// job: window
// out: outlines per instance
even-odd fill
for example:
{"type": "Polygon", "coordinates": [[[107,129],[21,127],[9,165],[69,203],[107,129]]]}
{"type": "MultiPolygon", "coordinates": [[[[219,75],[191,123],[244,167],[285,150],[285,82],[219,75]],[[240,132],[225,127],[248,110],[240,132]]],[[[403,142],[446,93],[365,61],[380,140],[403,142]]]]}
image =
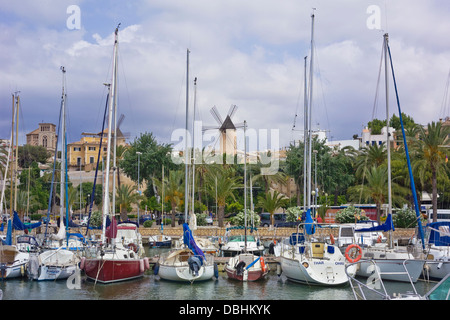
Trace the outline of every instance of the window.
{"type": "Polygon", "coordinates": [[[93,164],[94,162],[94,158],[92,155],[90,158],[90,164],[93,164]]]}
{"type": "Polygon", "coordinates": [[[89,147],[89,151],[95,151],[96,149],[96,147],[89,147]]]}
{"type": "Polygon", "coordinates": [[[73,151],[81,151],[81,147],[75,147],[74,146],[73,151]]]}
{"type": "Polygon", "coordinates": [[[42,143],[43,147],[47,148],[47,144],[48,144],[47,140],[47,136],[43,136],[42,143]]]}
{"type": "Polygon", "coordinates": [[[80,166],[81,164],[81,157],[77,157],[77,166],[80,166]]]}

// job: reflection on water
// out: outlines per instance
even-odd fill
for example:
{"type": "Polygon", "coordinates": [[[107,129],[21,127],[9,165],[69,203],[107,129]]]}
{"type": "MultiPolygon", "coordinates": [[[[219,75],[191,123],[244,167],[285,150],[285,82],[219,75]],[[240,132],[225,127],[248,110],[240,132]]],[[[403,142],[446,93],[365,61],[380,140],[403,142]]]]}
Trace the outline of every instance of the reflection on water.
{"type": "MultiPolygon", "coordinates": [[[[289,282],[284,276],[278,277],[275,271],[271,271],[266,279],[256,282],[241,282],[229,279],[224,272],[219,274],[219,279],[202,282],[195,282],[194,284],[165,281],[154,275],[151,269],[142,278],[124,282],[105,284],[95,283],[82,276],[81,289],[77,290],[68,289],[65,280],[40,282],[23,279],[13,279],[0,282],[0,287],[3,291],[3,300],[355,300],[349,285],[337,288],[328,288],[317,286],[310,286],[289,282]]],[[[436,284],[419,281],[416,286],[419,294],[424,294],[436,284]]],[[[407,284],[385,282],[385,284],[395,286],[396,292],[401,292],[410,288],[407,284]]],[[[147,256],[153,256],[168,249],[147,249],[147,256]]]]}

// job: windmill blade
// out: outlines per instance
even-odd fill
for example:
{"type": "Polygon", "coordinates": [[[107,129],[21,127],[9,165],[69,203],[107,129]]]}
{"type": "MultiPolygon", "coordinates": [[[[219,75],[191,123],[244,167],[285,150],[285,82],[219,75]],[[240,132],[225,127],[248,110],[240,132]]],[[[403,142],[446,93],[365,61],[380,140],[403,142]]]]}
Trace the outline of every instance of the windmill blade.
{"type": "Polygon", "coordinates": [[[243,122],[235,124],[235,127],[238,128],[243,128],[245,124],[246,123],[243,122]]]}
{"type": "Polygon", "coordinates": [[[217,106],[213,106],[213,107],[210,111],[215,120],[220,124],[218,125],[222,125],[223,121],[216,107],[217,106]]]}
{"type": "Polygon", "coordinates": [[[121,114],[117,123],[117,128],[121,128],[120,127],[125,117],[125,115],[123,114],[121,114]]]}
{"type": "Polygon", "coordinates": [[[209,130],[218,130],[221,128],[218,126],[207,126],[203,125],[202,128],[202,130],[203,132],[209,130]]]}
{"type": "Polygon", "coordinates": [[[227,115],[230,117],[230,120],[236,111],[238,107],[235,105],[231,105],[227,115]]]}

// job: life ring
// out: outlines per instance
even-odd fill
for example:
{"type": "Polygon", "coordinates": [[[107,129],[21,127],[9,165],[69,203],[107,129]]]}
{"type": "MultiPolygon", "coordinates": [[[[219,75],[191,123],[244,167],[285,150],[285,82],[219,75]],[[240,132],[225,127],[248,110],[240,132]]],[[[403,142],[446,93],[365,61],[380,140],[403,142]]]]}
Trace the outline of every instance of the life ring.
{"type": "Polygon", "coordinates": [[[262,256],[260,259],[260,263],[262,271],[264,272],[266,271],[266,267],[265,262],[262,256]]]}
{"type": "Polygon", "coordinates": [[[377,238],[377,241],[375,242],[380,243],[382,242],[382,238],[380,234],[377,238]]]}
{"type": "Polygon", "coordinates": [[[349,245],[345,251],[345,256],[347,260],[351,263],[354,263],[360,260],[362,256],[362,250],[360,246],[356,244],[351,244],[350,247],[349,245]],[[354,248],[356,248],[358,252],[356,258],[352,258],[356,255],[353,252],[351,258],[350,256],[349,252],[354,248]]]}
{"type": "Polygon", "coordinates": [[[136,244],[132,243],[129,243],[128,246],[128,248],[132,250],[136,253],[137,253],[137,248],[136,244]]]}
{"type": "Polygon", "coordinates": [[[330,234],[330,242],[333,246],[335,243],[335,239],[333,235],[334,234],[330,234]]]}

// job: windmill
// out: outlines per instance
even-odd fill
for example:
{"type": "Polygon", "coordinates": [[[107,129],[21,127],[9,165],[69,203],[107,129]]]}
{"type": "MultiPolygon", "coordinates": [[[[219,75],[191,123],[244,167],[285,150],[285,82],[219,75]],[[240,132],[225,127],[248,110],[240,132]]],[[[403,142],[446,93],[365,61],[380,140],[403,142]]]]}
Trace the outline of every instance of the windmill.
{"type": "Polygon", "coordinates": [[[234,124],[232,118],[235,113],[237,109],[237,105],[231,105],[231,106],[224,121],[222,119],[216,107],[211,108],[210,112],[218,124],[220,126],[203,126],[203,131],[208,130],[214,129],[219,130],[219,137],[214,140],[215,142],[220,141],[220,154],[235,155],[237,148],[236,133],[236,129],[244,127],[244,123],[234,124]]]}

